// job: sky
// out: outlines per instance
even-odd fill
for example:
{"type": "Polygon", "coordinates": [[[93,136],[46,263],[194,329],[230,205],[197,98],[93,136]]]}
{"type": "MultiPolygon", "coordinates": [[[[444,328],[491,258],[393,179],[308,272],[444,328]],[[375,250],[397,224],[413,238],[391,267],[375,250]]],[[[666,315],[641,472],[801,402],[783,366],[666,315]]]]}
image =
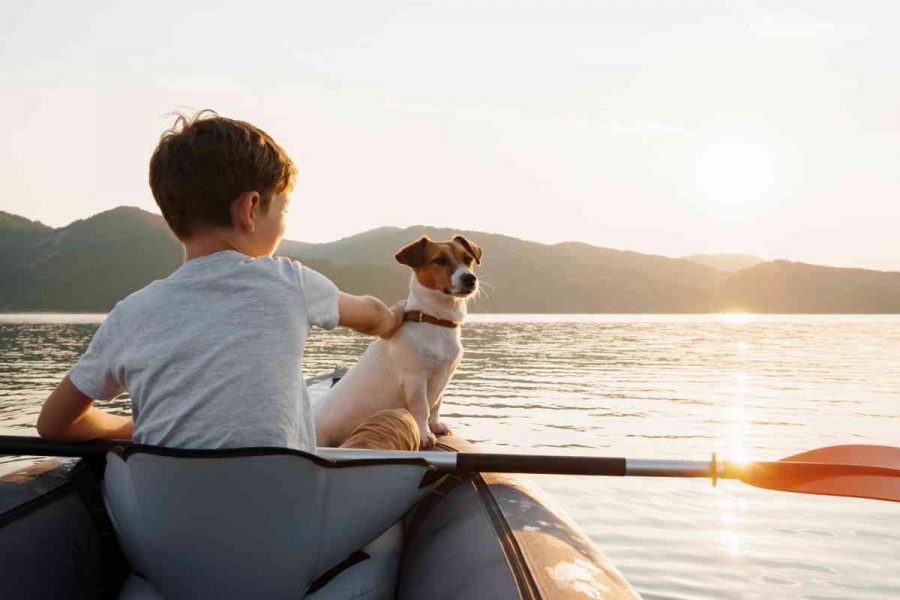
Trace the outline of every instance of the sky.
{"type": "Polygon", "coordinates": [[[767,2],[630,0],[598,2],[456,1],[427,3],[365,2],[5,2],[0,11],[0,209],[57,227],[122,204],[158,212],[147,183],[148,160],[173,111],[212,108],[224,115],[253,122],[270,133],[297,163],[299,176],[288,218],[287,238],[313,242],[330,241],[376,227],[422,224],[497,233],[548,243],[575,240],[606,247],[673,256],[701,253],[742,253],[828,265],[900,270],[900,78],[898,74],[900,3],[839,1],[767,2]]]}

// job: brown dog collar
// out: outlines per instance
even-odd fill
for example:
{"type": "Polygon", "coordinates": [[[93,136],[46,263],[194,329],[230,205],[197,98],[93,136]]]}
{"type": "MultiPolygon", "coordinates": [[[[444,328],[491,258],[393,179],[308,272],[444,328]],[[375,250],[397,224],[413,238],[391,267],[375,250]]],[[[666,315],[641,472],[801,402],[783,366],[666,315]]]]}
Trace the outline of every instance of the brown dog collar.
{"type": "Polygon", "coordinates": [[[411,321],[420,323],[424,322],[443,327],[450,328],[460,328],[461,322],[440,319],[431,315],[424,313],[421,311],[408,311],[404,313],[404,321],[411,321]]]}

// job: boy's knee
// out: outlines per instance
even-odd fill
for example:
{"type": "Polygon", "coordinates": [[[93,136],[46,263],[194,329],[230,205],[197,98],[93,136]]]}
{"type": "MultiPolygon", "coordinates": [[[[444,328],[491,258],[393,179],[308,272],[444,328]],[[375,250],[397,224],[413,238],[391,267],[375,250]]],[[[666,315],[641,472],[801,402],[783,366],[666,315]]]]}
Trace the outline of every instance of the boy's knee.
{"type": "Polygon", "coordinates": [[[396,450],[418,450],[420,446],[420,439],[419,430],[414,418],[406,409],[386,409],[376,413],[353,432],[341,447],[396,450]]]}
{"type": "Polygon", "coordinates": [[[385,409],[378,412],[372,418],[379,418],[379,417],[401,421],[413,426],[417,426],[415,420],[410,412],[404,408],[400,408],[396,409],[385,409]]]}
{"type": "Polygon", "coordinates": [[[385,420],[390,423],[390,429],[395,432],[397,448],[399,450],[418,450],[420,446],[420,435],[418,425],[410,412],[404,408],[397,409],[385,409],[375,414],[373,418],[385,420]]]}

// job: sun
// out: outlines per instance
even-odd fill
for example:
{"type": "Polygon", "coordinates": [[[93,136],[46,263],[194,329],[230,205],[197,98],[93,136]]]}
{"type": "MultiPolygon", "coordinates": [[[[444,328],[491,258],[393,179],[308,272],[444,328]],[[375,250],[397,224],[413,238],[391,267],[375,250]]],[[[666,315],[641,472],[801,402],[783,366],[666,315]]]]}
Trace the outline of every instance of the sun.
{"type": "Polygon", "coordinates": [[[776,184],[776,167],[772,153],[764,144],[756,140],[723,137],[722,139],[712,141],[702,148],[696,160],[694,172],[695,183],[697,190],[707,201],[720,203],[726,211],[753,203],[764,203],[770,200],[776,184]]]}
{"type": "Polygon", "coordinates": [[[787,198],[800,174],[795,154],[789,143],[762,119],[746,117],[733,117],[711,121],[697,129],[682,149],[681,167],[679,171],[680,186],[683,192],[697,208],[721,220],[732,221],[748,221],[768,214],[787,198]]]}

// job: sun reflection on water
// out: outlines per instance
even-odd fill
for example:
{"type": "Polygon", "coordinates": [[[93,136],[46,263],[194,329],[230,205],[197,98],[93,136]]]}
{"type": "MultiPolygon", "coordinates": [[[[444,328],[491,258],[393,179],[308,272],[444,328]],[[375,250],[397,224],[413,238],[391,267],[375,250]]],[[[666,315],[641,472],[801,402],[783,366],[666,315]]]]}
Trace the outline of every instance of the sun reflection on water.
{"type": "Polygon", "coordinates": [[[745,442],[746,428],[746,412],[743,405],[734,405],[729,410],[729,432],[727,438],[728,452],[727,459],[734,462],[745,463],[749,461],[749,456],[747,451],[745,442]]]}
{"type": "Polygon", "coordinates": [[[730,403],[723,408],[725,413],[724,420],[727,425],[727,429],[719,438],[719,446],[723,449],[727,448],[726,460],[737,462],[745,462],[749,461],[745,440],[747,432],[747,411],[745,405],[747,390],[747,373],[741,372],[735,375],[735,386],[729,389],[730,403]]]}
{"type": "Polygon", "coordinates": [[[735,556],[741,555],[741,546],[743,537],[739,532],[727,531],[723,531],[723,546],[728,553],[735,556]]]}
{"type": "MultiPolygon", "coordinates": [[[[725,411],[726,415],[725,420],[728,424],[724,439],[720,437],[720,445],[728,448],[726,460],[736,463],[745,464],[749,462],[749,458],[746,445],[747,421],[747,411],[745,407],[747,384],[747,373],[741,372],[735,375],[735,386],[732,391],[731,404],[727,406],[725,411]]],[[[722,525],[721,536],[723,550],[730,556],[737,557],[742,555],[743,533],[738,529],[741,521],[740,514],[743,508],[743,503],[728,495],[720,488],[715,488],[718,495],[719,519],[722,525]]]]}
{"type": "Polygon", "coordinates": [[[739,325],[743,325],[758,320],[757,314],[742,312],[733,312],[731,313],[724,313],[717,315],[719,321],[730,324],[739,325]]]}
{"type": "Polygon", "coordinates": [[[741,514],[744,508],[744,502],[736,499],[720,488],[716,488],[715,492],[718,496],[717,501],[719,509],[719,520],[722,525],[722,529],[720,533],[723,548],[729,555],[740,556],[744,538],[744,534],[740,529],[740,524],[743,520],[741,514]]]}

